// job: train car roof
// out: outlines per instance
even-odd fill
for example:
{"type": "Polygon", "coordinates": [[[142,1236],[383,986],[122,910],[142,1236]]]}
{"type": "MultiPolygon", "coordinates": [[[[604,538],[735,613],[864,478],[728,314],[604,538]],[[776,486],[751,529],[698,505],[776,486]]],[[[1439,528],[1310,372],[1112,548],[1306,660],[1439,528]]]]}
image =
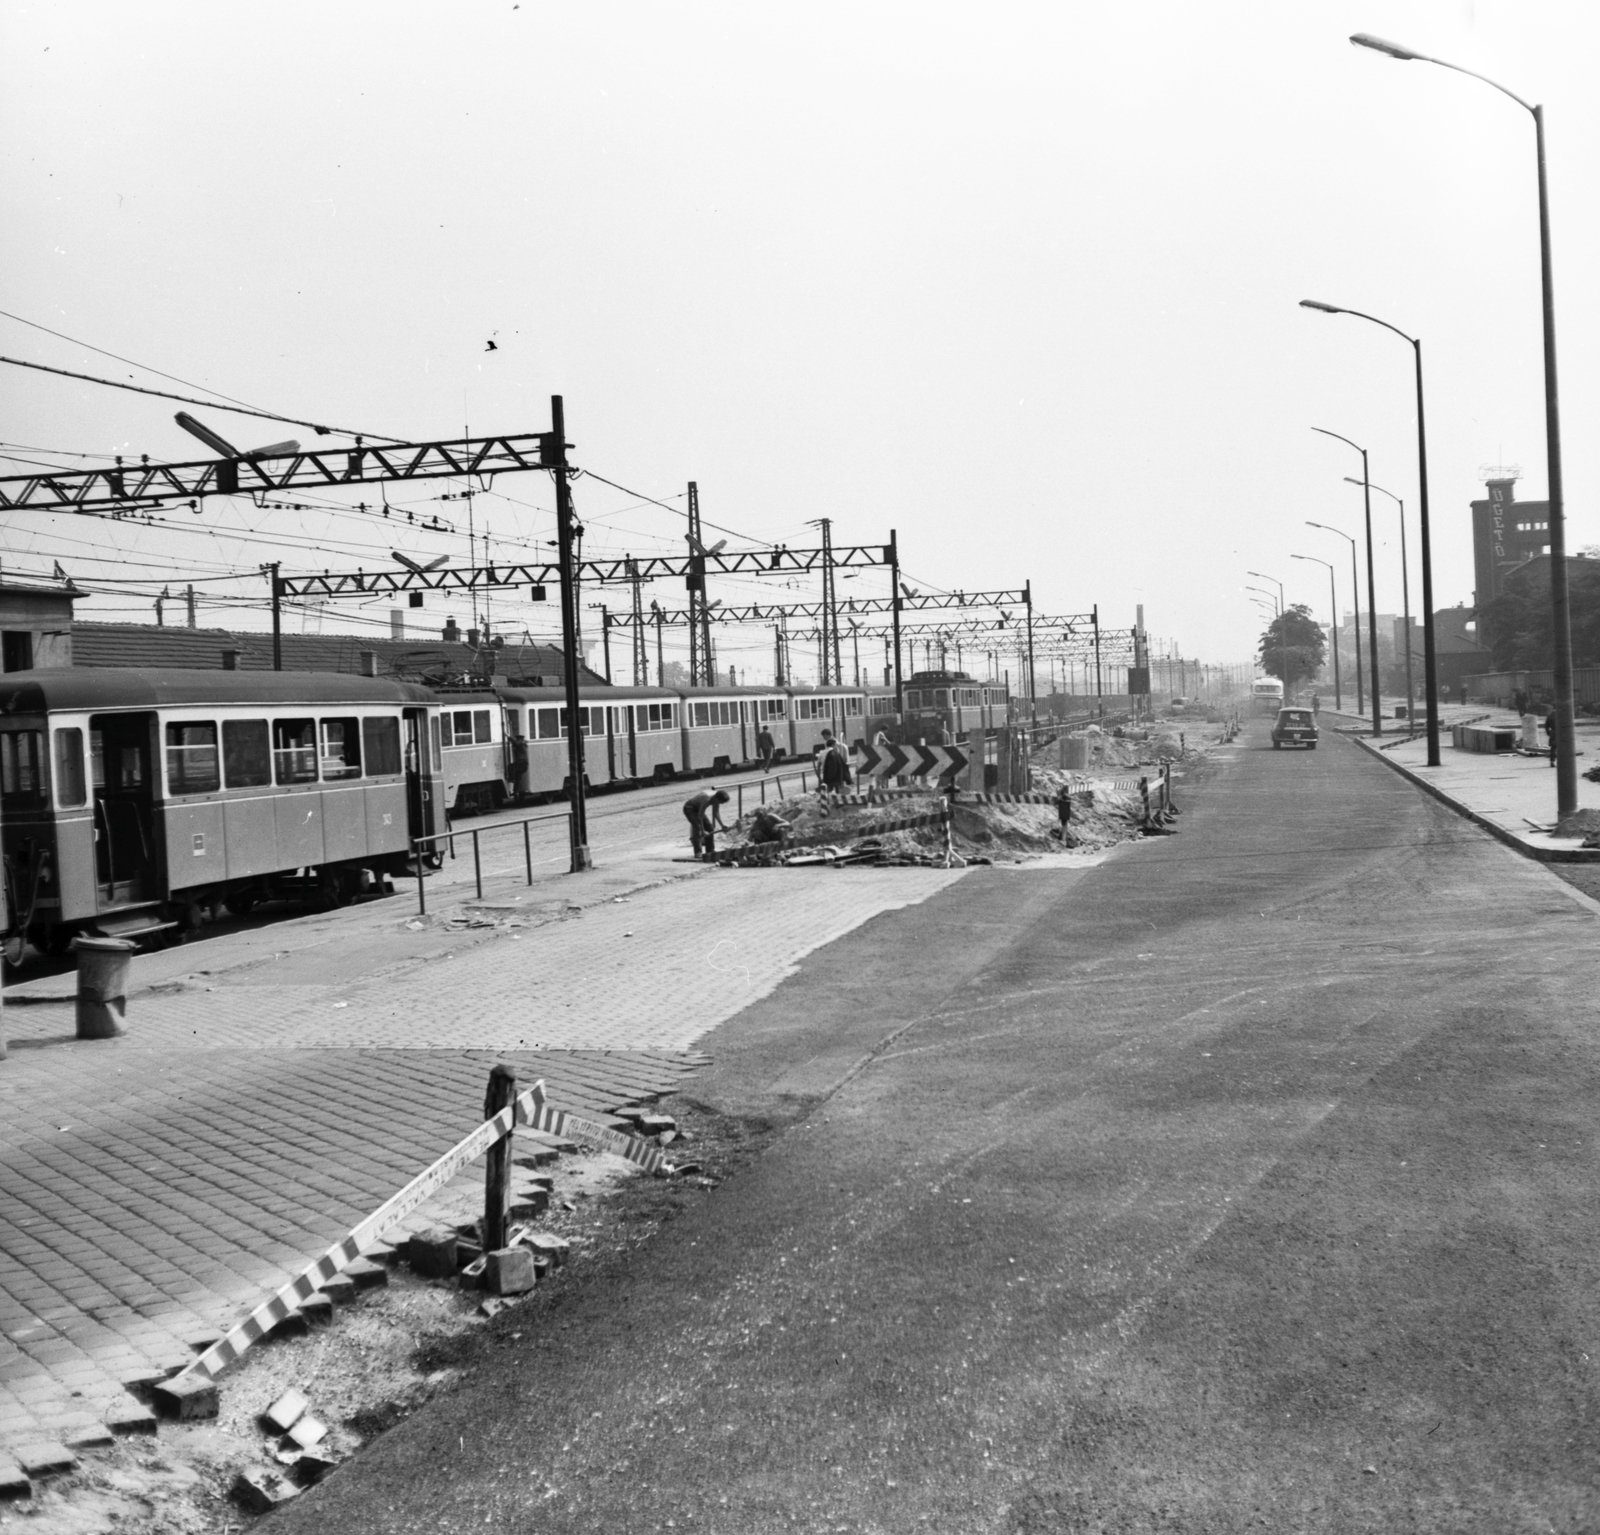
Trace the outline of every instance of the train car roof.
{"type": "Polygon", "coordinates": [[[779,691],[793,695],[803,695],[826,694],[831,695],[864,694],[872,690],[867,687],[850,684],[834,684],[822,685],[786,684],[780,689],[775,688],[769,691],[779,691]]]}
{"type": "MultiPolygon", "coordinates": [[[[650,687],[616,686],[605,684],[588,684],[579,687],[580,700],[594,701],[641,699],[649,700],[676,699],[678,695],[675,690],[650,687]]],[[[535,702],[545,704],[564,704],[566,696],[564,686],[523,687],[507,686],[496,690],[499,697],[509,702],[535,702]]]]}
{"type": "Polygon", "coordinates": [[[295,704],[424,704],[434,702],[434,694],[419,685],[342,673],[289,672],[107,667],[45,669],[0,674],[0,713],[37,713],[49,710],[111,710],[120,708],[295,704]]]}
{"type": "Polygon", "coordinates": [[[766,686],[736,685],[703,685],[687,686],[674,690],[681,696],[694,698],[725,697],[770,696],[783,694],[787,689],[775,684],[766,686]]]}

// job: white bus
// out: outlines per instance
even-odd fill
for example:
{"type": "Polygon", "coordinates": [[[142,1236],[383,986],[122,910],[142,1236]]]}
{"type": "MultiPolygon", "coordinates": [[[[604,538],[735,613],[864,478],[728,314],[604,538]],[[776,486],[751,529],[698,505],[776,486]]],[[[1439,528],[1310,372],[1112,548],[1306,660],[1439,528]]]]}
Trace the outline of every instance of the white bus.
{"type": "Polygon", "coordinates": [[[1275,715],[1284,703],[1284,689],[1281,679],[1267,677],[1257,677],[1252,684],[1252,697],[1254,712],[1259,715],[1275,715]]]}

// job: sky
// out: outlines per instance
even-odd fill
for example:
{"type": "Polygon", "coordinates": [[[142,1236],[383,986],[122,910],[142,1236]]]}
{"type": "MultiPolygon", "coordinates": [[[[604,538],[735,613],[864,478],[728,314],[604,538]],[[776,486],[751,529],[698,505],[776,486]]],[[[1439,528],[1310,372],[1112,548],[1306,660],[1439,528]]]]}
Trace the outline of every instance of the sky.
{"type": "MultiPolygon", "coordinates": [[[[1469,507],[1487,465],[1521,465],[1520,498],[1542,497],[1546,481],[1534,138],[1530,114],[1478,80],[1349,46],[1351,32],[1372,32],[1488,75],[1546,109],[1570,549],[1599,542],[1600,400],[1597,177],[1599,7],[1578,3],[1415,0],[1001,4],[551,4],[538,0],[243,5],[8,2],[0,7],[0,209],[5,225],[0,355],[408,440],[545,429],[560,393],[577,466],[576,500],[588,556],[682,552],[686,483],[697,482],[704,519],[734,546],[813,546],[823,516],[840,544],[880,544],[896,529],[908,580],[919,589],[1003,590],[1031,582],[1036,610],[1130,627],[1140,604],[1156,645],[1214,664],[1247,660],[1262,626],[1251,569],[1328,616],[1328,559],[1349,609],[1349,546],[1306,519],[1361,533],[1360,457],[1320,426],[1368,447],[1372,481],[1404,498],[1419,611],[1416,430],[1411,348],[1378,326],[1298,308],[1305,296],[1366,311],[1424,339],[1436,603],[1472,602],[1469,507]]],[[[389,549],[470,564],[467,517],[498,560],[547,552],[555,530],[548,476],[506,476],[467,503],[462,482],[430,481],[377,489],[266,506],[219,497],[146,523],[19,512],[0,535],[3,570],[48,575],[57,563],[91,593],[79,616],[154,620],[153,595],[195,582],[202,625],[265,627],[263,561],[297,572],[392,566],[389,549]]],[[[93,455],[208,456],[171,418],[182,407],[244,449],[310,431],[1,365],[0,474],[105,462],[93,455]]],[[[1401,609],[1398,508],[1373,496],[1378,611],[1401,609]]],[[[388,600],[289,616],[289,628],[387,633],[388,600]]],[[[521,593],[492,599],[497,630],[550,636],[557,612],[521,593]]],[[[720,630],[718,661],[771,677],[771,631],[720,630]]],[[[709,595],[728,601],[815,599],[812,589],[714,577],[709,595]]],[[[467,600],[430,597],[408,634],[473,617],[467,600]]],[[[886,594],[883,571],[840,579],[840,596],[886,594]]],[[[585,600],[626,608],[626,591],[588,589],[585,600]]],[[[681,607],[681,582],[645,594],[681,607]]]]}

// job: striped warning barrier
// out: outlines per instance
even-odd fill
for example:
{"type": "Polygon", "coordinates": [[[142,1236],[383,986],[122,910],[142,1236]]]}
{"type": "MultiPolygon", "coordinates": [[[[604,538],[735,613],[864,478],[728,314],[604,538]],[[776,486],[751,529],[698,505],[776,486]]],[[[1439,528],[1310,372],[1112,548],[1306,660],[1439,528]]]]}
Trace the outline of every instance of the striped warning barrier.
{"type": "Polygon", "coordinates": [[[832,835],[823,834],[771,843],[752,844],[745,847],[725,850],[717,855],[718,862],[727,867],[769,861],[793,851],[826,846],[873,837],[891,832],[943,825],[949,820],[948,809],[942,808],[936,812],[912,817],[900,817],[832,835]]]}
{"type": "Polygon", "coordinates": [[[628,1159],[650,1173],[661,1169],[666,1159],[660,1146],[642,1137],[626,1135],[579,1114],[554,1108],[546,1102],[542,1079],[477,1128],[352,1229],[296,1277],[177,1374],[175,1381],[200,1374],[213,1379],[336,1275],[350,1266],[392,1226],[416,1209],[462,1169],[519,1126],[591,1142],[628,1159]]]}

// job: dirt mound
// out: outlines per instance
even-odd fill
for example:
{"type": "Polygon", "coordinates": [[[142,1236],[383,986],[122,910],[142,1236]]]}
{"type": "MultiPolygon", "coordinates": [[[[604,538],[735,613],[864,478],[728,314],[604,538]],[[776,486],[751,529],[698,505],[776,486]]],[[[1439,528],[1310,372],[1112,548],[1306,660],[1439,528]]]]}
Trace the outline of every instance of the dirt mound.
{"type": "MultiPolygon", "coordinates": [[[[919,861],[944,857],[944,830],[939,822],[907,829],[883,829],[911,817],[940,815],[946,802],[941,794],[902,795],[877,804],[822,807],[816,798],[790,799],[769,806],[789,824],[787,843],[806,843],[818,838],[841,850],[855,849],[871,838],[886,858],[919,861]]],[[[957,798],[950,837],[954,851],[967,860],[1019,857],[1062,850],[1064,844],[1053,834],[1059,825],[1058,813],[1052,803],[975,803],[957,798]]],[[[1140,811],[1139,796],[1100,785],[1073,795],[1072,846],[1091,851],[1137,836],[1133,819],[1140,811]]],[[[719,847],[735,851],[749,846],[754,813],[737,821],[719,847]]],[[[1068,777],[1081,784],[1081,775],[1036,771],[1036,792],[1053,797],[1068,777]]]]}

